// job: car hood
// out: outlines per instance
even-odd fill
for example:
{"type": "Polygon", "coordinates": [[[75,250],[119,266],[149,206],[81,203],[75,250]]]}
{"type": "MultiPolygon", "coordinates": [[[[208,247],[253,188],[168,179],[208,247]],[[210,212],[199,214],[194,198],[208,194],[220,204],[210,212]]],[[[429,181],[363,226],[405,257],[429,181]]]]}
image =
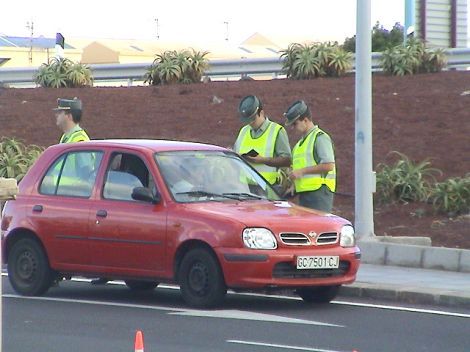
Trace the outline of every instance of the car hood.
{"type": "Polygon", "coordinates": [[[190,205],[200,212],[213,216],[227,218],[240,222],[247,227],[263,227],[268,228],[276,232],[293,231],[305,232],[306,231],[338,231],[345,224],[351,223],[347,220],[332,214],[302,207],[290,202],[284,201],[267,201],[262,200],[258,201],[226,202],[194,203],[190,205]]]}

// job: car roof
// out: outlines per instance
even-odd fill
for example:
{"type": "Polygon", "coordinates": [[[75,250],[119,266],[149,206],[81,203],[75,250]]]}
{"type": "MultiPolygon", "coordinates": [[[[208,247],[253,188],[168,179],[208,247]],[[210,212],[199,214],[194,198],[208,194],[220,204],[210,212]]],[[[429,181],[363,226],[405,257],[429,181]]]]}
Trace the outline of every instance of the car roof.
{"type": "MultiPolygon", "coordinates": [[[[109,139],[107,140],[93,140],[85,142],[75,143],[73,145],[82,149],[86,144],[86,148],[101,147],[117,147],[115,148],[123,147],[141,150],[150,150],[154,152],[173,151],[198,150],[219,151],[226,150],[225,148],[218,146],[207,144],[191,142],[164,140],[136,139],[109,139]]],[[[60,146],[66,147],[71,147],[73,144],[60,144],[60,146]]]]}

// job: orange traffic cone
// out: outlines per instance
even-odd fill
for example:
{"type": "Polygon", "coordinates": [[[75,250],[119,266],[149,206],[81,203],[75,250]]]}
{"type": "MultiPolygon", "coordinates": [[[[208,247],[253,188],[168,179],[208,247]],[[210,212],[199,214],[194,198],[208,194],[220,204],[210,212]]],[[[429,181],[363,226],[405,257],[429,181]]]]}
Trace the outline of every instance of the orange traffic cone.
{"type": "Polygon", "coordinates": [[[136,333],[135,340],[135,352],[144,352],[143,336],[142,331],[138,330],[136,333]]]}

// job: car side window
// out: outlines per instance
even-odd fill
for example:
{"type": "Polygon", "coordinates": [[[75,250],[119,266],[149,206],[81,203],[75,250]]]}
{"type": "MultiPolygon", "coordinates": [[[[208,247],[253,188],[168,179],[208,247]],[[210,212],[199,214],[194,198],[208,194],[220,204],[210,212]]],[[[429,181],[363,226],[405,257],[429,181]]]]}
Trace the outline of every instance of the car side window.
{"type": "Polygon", "coordinates": [[[48,170],[41,183],[39,190],[40,194],[78,197],[90,197],[96,178],[97,171],[101,162],[103,153],[94,151],[81,151],[79,152],[71,152],[64,155],[57,159],[48,170]]]}
{"type": "Polygon", "coordinates": [[[103,198],[113,200],[136,201],[132,199],[132,193],[135,187],[144,187],[149,188],[154,195],[156,191],[155,184],[151,174],[142,159],[136,155],[124,153],[116,153],[111,156],[103,189],[103,198]]]}

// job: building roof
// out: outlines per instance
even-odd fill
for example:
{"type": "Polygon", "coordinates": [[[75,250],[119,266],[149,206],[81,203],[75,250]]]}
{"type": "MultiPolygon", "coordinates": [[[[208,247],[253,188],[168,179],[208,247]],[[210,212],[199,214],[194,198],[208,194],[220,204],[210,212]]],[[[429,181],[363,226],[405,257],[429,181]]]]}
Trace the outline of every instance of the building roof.
{"type": "MultiPolygon", "coordinates": [[[[30,38],[30,37],[1,36],[0,36],[0,47],[16,47],[29,48],[31,45],[35,48],[41,48],[45,49],[50,48],[55,48],[56,42],[56,38],[46,38],[42,36],[30,38]]],[[[74,47],[68,44],[65,44],[65,49],[75,49],[74,47]]]]}

